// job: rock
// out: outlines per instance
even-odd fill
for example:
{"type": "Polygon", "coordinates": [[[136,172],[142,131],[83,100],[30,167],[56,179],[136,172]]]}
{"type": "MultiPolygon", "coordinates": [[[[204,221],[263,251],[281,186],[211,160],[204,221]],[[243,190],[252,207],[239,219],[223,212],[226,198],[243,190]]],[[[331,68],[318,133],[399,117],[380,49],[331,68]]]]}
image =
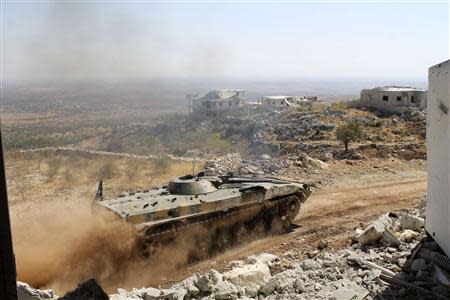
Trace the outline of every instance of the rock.
{"type": "Polygon", "coordinates": [[[354,291],[348,288],[340,288],[331,293],[330,297],[327,299],[332,300],[350,300],[354,299],[356,294],[355,293],[354,291]]]}
{"type": "Polygon", "coordinates": [[[357,241],[358,237],[362,235],[361,234],[365,231],[359,228],[358,228],[356,229],[355,229],[352,236],[353,240],[357,241]]]}
{"type": "Polygon", "coordinates": [[[277,287],[278,285],[277,279],[276,279],[272,277],[266,283],[261,286],[260,291],[262,293],[267,296],[273,293],[277,287]]]}
{"type": "Polygon", "coordinates": [[[383,233],[381,239],[386,244],[398,247],[400,245],[400,241],[397,238],[390,230],[386,229],[383,233]]]}
{"type": "Polygon", "coordinates": [[[365,229],[363,232],[357,239],[358,242],[363,245],[370,244],[377,242],[381,237],[386,227],[384,223],[376,221],[365,229]]]}
{"type": "Polygon", "coordinates": [[[214,288],[214,292],[213,297],[216,299],[236,299],[238,290],[237,289],[233,284],[226,280],[223,280],[218,283],[214,288]]]}
{"type": "Polygon", "coordinates": [[[109,297],[104,291],[101,287],[96,281],[95,279],[90,279],[78,285],[78,287],[73,290],[68,292],[62,297],[58,298],[58,300],[77,300],[81,299],[86,300],[108,300],[109,297]]]}
{"type": "Polygon", "coordinates": [[[217,271],[213,269],[208,272],[208,273],[201,276],[196,279],[195,284],[198,287],[199,291],[206,292],[212,292],[214,288],[214,287],[218,282],[222,280],[222,274],[217,271]]]}
{"type": "Polygon", "coordinates": [[[270,266],[274,261],[278,260],[278,257],[275,255],[268,253],[262,253],[258,255],[252,255],[247,258],[247,261],[250,263],[261,263],[266,264],[270,266]]]}
{"type": "Polygon", "coordinates": [[[262,160],[270,160],[271,158],[271,156],[267,154],[262,154],[259,158],[262,160]]]}
{"type": "Polygon", "coordinates": [[[195,283],[197,279],[196,275],[188,278],[179,284],[179,288],[183,288],[187,291],[187,295],[191,297],[193,297],[197,296],[200,292],[200,291],[195,284],[195,283]]]}
{"type": "Polygon", "coordinates": [[[146,288],[144,293],[143,295],[143,299],[146,300],[172,300],[173,298],[173,291],[168,292],[170,291],[165,292],[161,290],[153,288],[146,288]]]}
{"type": "Polygon", "coordinates": [[[418,271],[425,270],[427,268],[427,264],[425,260],[423,259],[414,259],[411,264],[411,269],[417,272],[418,271]]]}
{"type": "Polygon", "coordinates": [[[402,229],[419,230],[425,225],[425,219],[421,217],[408,214],[405,214],[400,217],[399,221],[402,228],[402,229]]]}
{"type": "Polygon", "coordinates": [[[260,286],[270,278],[270,270],[267,264],[262,262],[266,259],[269,259],[270,255],[258,258],[255,257],[256,261],[252,264],[247,265],[243,267],[238,267],[224,273],[224,279],[228,280],[232,283],[237,287],[241,287],[245,290],[258,290],[260,286]]]}
{"type": "Polygon", "coordinates": [[[316,261],[312,259],[306,259],[302,261],[301,261],[300,265],[303,270],[316,270],[320,268],[321,268],[321,264],[316,261]]]}
{"type": "Polygon", "coordinates": [[[325,162],[331,161],[333,158],[333,154],[329,152],[325,153],[320,157],[320,161],[321,160],[325,162]]]}
{"type": "Polygon", "coordinates": [[[323,249],[328,247],[329,243],[328,241],[324,240],[320,240],[317,247],[319,250],[323,250],[323,249]]]}
{"type": "Polygon", "coordinates": [[[55,295],[53,290],[41,290],[32,288],[31,286],[26,283],[25,283],[18,281],[17,284],[17,289],[18,299],[21,300],[39,300],[54,299],[55,295]]]}

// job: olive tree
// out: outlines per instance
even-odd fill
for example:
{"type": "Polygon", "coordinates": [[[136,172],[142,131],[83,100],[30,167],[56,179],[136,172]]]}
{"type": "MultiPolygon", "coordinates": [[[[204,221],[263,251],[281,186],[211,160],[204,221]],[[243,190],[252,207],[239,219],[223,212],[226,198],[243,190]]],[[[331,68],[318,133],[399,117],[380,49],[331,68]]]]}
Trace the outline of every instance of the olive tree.
{"type": "Polygon", "coordinates": [[[352,142],[357,141],[361,139],[362,137],[362,130],[359,124],[355,122],[351,121],[346,123],[339,126],[336,131],[336,138],[344,144],[345,148],[345,152],[348,152],[348,147],[351,141],[352,142]]]}

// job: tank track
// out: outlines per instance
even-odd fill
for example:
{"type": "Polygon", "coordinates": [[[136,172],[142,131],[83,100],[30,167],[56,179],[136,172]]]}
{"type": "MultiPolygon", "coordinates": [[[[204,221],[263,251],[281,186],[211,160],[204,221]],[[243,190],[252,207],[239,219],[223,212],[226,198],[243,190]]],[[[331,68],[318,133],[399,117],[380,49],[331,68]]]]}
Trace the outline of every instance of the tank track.
{"type": "Polygon", "coordinates": [[[269,205],[262,206],[257,204],[251,204],[247,207],[239,207],[226,212],[219,212],[213,213],[204,219],[189,220],[184,224],[181,222],[166,227],[157,228],[149,227],[143,231],[142,239],[140,240],[141,252],[144,258],[157,258],[163,251],[164,247],[174,243],[172,245],[184,248],[188,253],[188,263],[208,257],[220,252],[228,248],[239,245],[244,242],[259,239],[269,235],[277,235],[285,233],[290,227],[293,220],[300,210],[301,202],[307,198],[302,195],[293,194],[271,200],[269,205]]]}

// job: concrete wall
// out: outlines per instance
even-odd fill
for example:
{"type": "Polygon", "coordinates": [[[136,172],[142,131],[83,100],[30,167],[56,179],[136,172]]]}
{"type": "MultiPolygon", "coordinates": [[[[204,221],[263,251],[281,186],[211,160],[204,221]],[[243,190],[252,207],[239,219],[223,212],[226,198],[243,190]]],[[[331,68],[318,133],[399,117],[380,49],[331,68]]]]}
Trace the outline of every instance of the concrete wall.
{"type": "Polygon", "coordinates": [[[261,103],[264,105],[274,107],[284,107],[288,106],[285,101],[289,98],[279,99],[263,98],[261,103]]]}
{"type": "Polygon", "coordinates": [[[224,99],[222,100],[213,101],[209,101],[193,100],[192,108],[193,107],[193,112],[207,112],[224,111],[236,109],[243,106],[243,101],[239,99],[224,99]]]}
{"type": "Polygon", "coordinates": [[[426,223],[426,228],[429,233],[437,242],[449,257],[450,255],[450,179],[449,175],[450,169],[450,114],[449,110],[450,106],[449,92],[450,88],[449,73],[450,60],[439,64],[434,66],[429,69],[429,82],[427,110],[427,142],[428,176],[428,186],[426,210],[427,214],[426,223]]]}
{"type": "Polygon", "coordinates": [[[426,106],[426,99],[427,95],[426,91],[394,91],[372,90],[362,90],[361,93],[360,102],[361,106],[373,108],[389,112],[396,113],[402,113],[411,108],[412,107],[422,108],[426,106]],[[387,97],[387,101],[383,100],[383,97],[387,97]],[[410,100],[414,97],[414,103],[410,100]]]}

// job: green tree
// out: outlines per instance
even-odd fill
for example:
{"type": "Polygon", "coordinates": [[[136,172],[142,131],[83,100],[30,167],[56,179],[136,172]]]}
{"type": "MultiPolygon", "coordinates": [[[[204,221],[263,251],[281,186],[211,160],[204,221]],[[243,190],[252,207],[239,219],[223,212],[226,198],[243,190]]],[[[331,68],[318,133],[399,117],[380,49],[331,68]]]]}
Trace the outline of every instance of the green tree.
{"type": "Polygon", "coordinates": [[[341,125],[337,128],[336,133],[336,138],[344,144],[345,148],[345,152],[348,152],[348,147],[351,141],[352,142],[357,141],[361,139],[362,137],[362,130],[359,124],[355,122],[351,121],[341,125]]]}

